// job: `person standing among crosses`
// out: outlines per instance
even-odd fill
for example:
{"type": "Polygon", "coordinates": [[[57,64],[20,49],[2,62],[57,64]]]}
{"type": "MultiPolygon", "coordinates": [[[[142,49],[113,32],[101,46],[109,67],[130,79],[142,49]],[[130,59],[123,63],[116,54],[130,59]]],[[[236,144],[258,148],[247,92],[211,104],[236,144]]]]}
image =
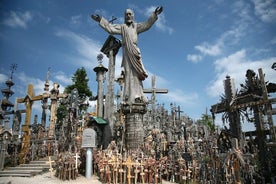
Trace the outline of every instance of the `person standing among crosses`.
{"type": "Polygon", "coordinates": [[[122,65],[122,73],[124,76],[124,88],[123,101],[127,104],[131,104],[137,102],[142,102],[146,103],[148,102],[147,98],[143,95],[143,86],[142,81],[146,79],[148,75],[143,65],[140,50],[138,46],[138,34],[146,31],[151,28],[151,27],[155,22],[158,18],[158,15],[162,13],[164,7],[157,7],[150,17],[149,17],[147,21],[139,23],[134,23],[134,12],[130,9],[126,9],[125,14],[125,24],[113,24],[109,22],[104,18],[98,15],[91,15],[92,19],[98,22],[101,27],[110,34],[114,34],[121,35],[122,39],[123,56],[122,65]]]}

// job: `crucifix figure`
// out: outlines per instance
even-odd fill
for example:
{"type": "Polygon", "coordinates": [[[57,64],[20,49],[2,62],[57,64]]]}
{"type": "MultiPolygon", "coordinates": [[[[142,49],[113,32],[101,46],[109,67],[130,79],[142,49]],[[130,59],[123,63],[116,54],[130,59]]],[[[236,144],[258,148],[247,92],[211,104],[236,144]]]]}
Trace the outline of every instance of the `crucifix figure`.
{"type": "Polygon", "coordinates": [[[91,15],[92,19],[98,22],[101,27],[110,34],[114,34],[121,35],[122,37],[123,58],[122,65],[122,73],[125,79],[123,99],[124,103],[131,104],[137,102],[142,102],[147,103],[147,100],[143,93],[143,88],[142,81],[146,79],[148,75],[144,67],[142,62],[140,50],[138,47],[138,34],[148,30],[154,23],[158,19],[158,15],[162,13],[163,9],[162,7],[157,7],[153,13],[148,19],[148,20],[142,23],[134,23],[134,12],[130,9],[126,9],[125,14],[125,24],[113,24],[108,21],[104,18],[98,15],[91,15]]]}

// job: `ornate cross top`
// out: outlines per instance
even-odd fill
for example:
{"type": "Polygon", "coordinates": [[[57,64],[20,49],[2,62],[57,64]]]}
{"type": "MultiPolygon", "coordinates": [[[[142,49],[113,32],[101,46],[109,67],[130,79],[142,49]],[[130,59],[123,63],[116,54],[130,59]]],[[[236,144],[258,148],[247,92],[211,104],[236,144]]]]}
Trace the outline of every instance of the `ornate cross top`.
{"type": "Polygon", "coordinates": [[[13,64],[10,66],[11,72],[10,80],[11,79],[12,81],[13,74],[17,67],[17,64],[13,64]]]}
{"type": "Polygon", "coordinates": [[[138,163],[136,162],[132,162],[131,156],[130,158],[129,156],[124,164],[125,165],[126,165],[128,172],[127,176],[128,182],[128,184],[132,183],[131,182],[131,170],[132,166],[139,165],[140,165],[139,161],[138,163]]]}

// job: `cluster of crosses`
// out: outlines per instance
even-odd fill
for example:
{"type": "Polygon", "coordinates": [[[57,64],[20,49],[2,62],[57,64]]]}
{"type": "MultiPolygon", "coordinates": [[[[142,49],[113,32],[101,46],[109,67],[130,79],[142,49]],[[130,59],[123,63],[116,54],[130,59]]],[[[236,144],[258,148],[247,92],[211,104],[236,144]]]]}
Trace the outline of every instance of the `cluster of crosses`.
{"type": "MultiPolygon", "coordinates": [[[[119,109],[115,114],[117,122],[112,129],[113,139],[105,147],[103,143],[105,138],[101,131],[108,127],[108,123],[102,125],[94,121],[93,127],[97,133],[96,145],[93,149],[93,173],[99,176],[100,180],[106,183],[160,183],[164,180],[180,183],[195,181],[202,183],[213,181],[217,183],[222,182],[262,182],[273,176],[273,165],[275,161],[275,129],[271,123],[274,110],[271,105],[276,100],[267,95],[276,91],[275,84],[264,82],[264,76],[260,68],[258,77],[252,70],[248,70],[246,76],[246,85],[238,94],[234,94],[233,86],[228,75],[225,81],[225,96],[220,103],[211,106],[213,117],[218,113],[223,113],[223,119],[229,123],[229,128],[213,131],[206,125],[196,123],[186,116],[179,115],[183,111],[171,104],[171,113],[165,110],[164,105],[155,105],[155,100],[152,101],[152,108],[143,115],[144,119],[143,124],[145,135],[142,142],[134,149],[128,149],[124,143],[125,128],[123,123],[124,117],[119,109]],[[256,125],[256,132],[242,133],[239,122],[241,114],[256,125]],[[255,117],[251,118],[247,112],[248,108],[252,110],[255,117]],[[264,116],[268,120],[266,125],[262,120],[264,116]],[[269,166],[270,170],[265,172],[265,166],[269,166]],[[260,163],[260,168],[257,167],[256,162],[260,163]]],[[[26,97],[17,99],[16,103],[25,103],[26,109],[22,110],[10,109],[15,106],[8,100],[13,93],[10,89],[13,83],[11,79],[6,82],[8,89],[2,90],[4,98],[1,102],[1,121],[8,122],[6,117],[10,114],[14,114],[12,132],[2,122],[1,132],[1,169],[4,169],[6,154],[14,158],[13,166],[48,156],[55,156],[55,176],[62,180],[76,179],[79,173],[85,172],[86,158],[85,154],[86,148],[81,147],[83,131],[91,118],[80,119],[78,106],[82,103],[79,99],[77,90],[73,90],[71,94],[59,94],[58,84],[54,84],[53,88],[49,91],[48,73],[43,94],[34,96],[32,84],[28,86],[28,91],[26,97]],[[42,124],[37,124],[37,116],[35,116],[34,123],[30,125],[30,119],[33,101],[42,101],[42,124]],[[57,125],[56,109],[58,104],[63,104],[68,112],[66,117],[61,120],[61,124],[57,125]],[[51,100],[50,109],[50,128],[45,127],[48,98],[51,100]],[[19,136],[20,131],[21,113],[26,113],[25,124],[21,126],[22,137],[19,136]]],[[[158,92],[153,77],[153,95],[158,92]]],[[[161,89],[160,93],[168,92],[161,89]]],[[[50,168],[51,174],[54,168],[50,168]]]]}

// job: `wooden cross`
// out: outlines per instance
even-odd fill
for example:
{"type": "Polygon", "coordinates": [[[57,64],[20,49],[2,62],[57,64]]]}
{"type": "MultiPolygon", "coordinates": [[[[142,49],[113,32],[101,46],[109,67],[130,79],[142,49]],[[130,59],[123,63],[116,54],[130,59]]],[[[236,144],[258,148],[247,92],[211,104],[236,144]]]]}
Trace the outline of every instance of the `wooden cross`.
{"type": "Polygon", "coordinates": [[[153,74],[152,79],[152,85],[151,89],[143,89],[143,92],[146,93],[150,93],[152,94],[151,97],[152,111],[154,115],[154,113],[156,108],[155,105],[155,101],[156,101],[155,97],[156,93],[161,94],[166,94],[168,93],[168,89],[156,89],[155,84],[155,77],[153,74]]]}
{"type": "Polygon", "coordinates": [[[115,184],[117,183],[117,172],[119,163],[118,158],[118,156],[116,156],[112,155],[110,161],[109,159],[108,164],[110,164],[112,166],[113,182],[115,184]]]}
{"type": "Polygon", "coordinates": [[[54,83],[53,85],[53,89],[51,89],[50,94],[51,101],[50,116],[50,120],[48,136],[49,138],[53,138],[55,134],[55,127],[57,119],[57,105],[59,98],[64,98],[68,96],[69,95],[65,94],[59,93],[59,85],[58,83],[54,83]]]}
{"type": "MultiPolygon", "coordinates": [[[[42,95],[35,96],[33,88],[33,85],[31,84],[28,85],[27,95],[23,98],[21,98],[17,99],[17,103],[25,103],[26,108],[26,112],[25,123],[24,125],[25,127],[30,126],[31,116],[32,110],[32,106],[34,101],[37,101],[42,99],[42,95]]],[[[25,130],[22,126],[22,131],[26,131],[25,130]]]]}
{"type": "Polygon", "coordinates": [[[32,83],[28,85],[27,95],[23,98],[19,98],[17,99],[17,103],[25,103],[26,110],[25,121],[24,126],[23,124],[21,130],[24,134],[24,138],[25,137],[24,141],[22,143],[22,147],[19,160],[19,163],[24,163],[24,158],[25,154],[30,147],[30,124],[31,120],[32,106],[34,101],[38,101],[42,99],[44,97],[41,95],[35,96],[32,83]]]}
{"type": "Polygon", "coordinates": [[[139,171],[140,172],[138,168],[139,165],[140,167],[140,163],[136,160],[135,169],[134,168],[135,178],[134,183],[136,184],[137,182],[138,176],[139,171]]]}
{"type": "Polygon", "coordinates": [[[131,157],[129,156],[124,164],[124,166],[125,164],[128,169],[127,177],[128,183],[129,184],[131,184],[131,170],[132,166],[137,165],[137,162],[132,162],[131,157]]]}
{"type": "Polygon", "coordinates": [[[144,161],[143,157],[142,157],[140,165],[141,166],[140,169],[140,175],[142,180],[142,184],[144,184],[145,180],[144,182],[145,178],[144,179],[145,175],[144,177],[145,174],[144,169],[144,164],[145,166],[143,159],[144,161]]]}
{"type": "Polygon", "coordinates": [[[178,118],[180,121],[180,113],[184,112],[180,110],[180,106],[178,106],[177,110],[174,111],[177,113],[178,113],[178,118]]]}
{"type": "Polygon", "coordinates": [[[45,163],[48,164],[49,164],[50,168],[49,168],[51,179],[53,176],[53,170],[52,163],[56,161],[52,161],[50,155],[49,157],[49,161],[45,163]]]}
{"type": "Polygon", "coordinates": [[[125,172],[123,169],[123,164],[124,166],[122,155],[120,155],[120,166],[119,170],[120,178],[120,184],[125,183],[124,181],[123,183],[123,175],[122,177],[123,172],[125,172]]]}

